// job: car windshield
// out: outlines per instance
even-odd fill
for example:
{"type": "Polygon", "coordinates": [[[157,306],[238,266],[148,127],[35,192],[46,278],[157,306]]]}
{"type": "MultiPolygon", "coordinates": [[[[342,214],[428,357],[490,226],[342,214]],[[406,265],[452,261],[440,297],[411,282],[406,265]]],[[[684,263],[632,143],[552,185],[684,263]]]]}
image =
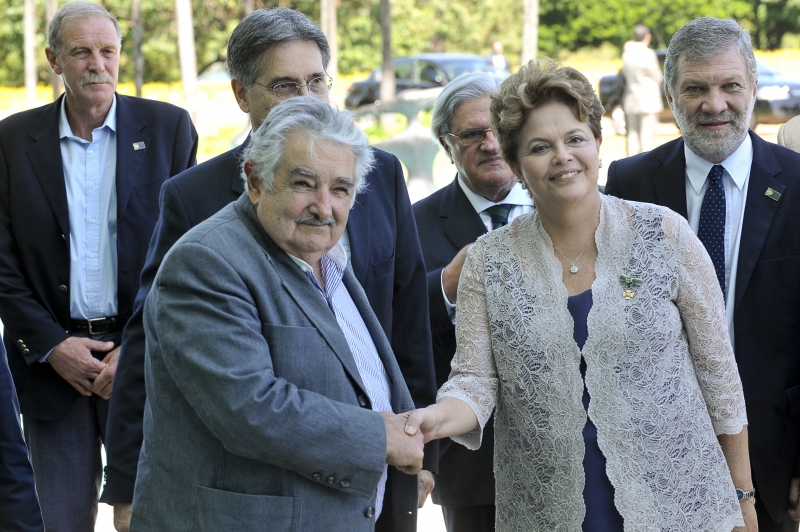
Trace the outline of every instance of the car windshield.
{"type": "Polygon", "coordinates": [[[768,65],[763,61],[759,59],[756,59],[758,73],[761,75],[774,76],[779,75],[779,72],[774,69],[768,65]]]}
{"type": "Polygon", "coordinates": [[[449,78],[452,79],[463,73],[482,72],[492,71],[493,67],[484,59],[474,59],[466,60],[461,59],[457,60],[446,60],[439,63],[442,68],[447,72],[449,78]]]}

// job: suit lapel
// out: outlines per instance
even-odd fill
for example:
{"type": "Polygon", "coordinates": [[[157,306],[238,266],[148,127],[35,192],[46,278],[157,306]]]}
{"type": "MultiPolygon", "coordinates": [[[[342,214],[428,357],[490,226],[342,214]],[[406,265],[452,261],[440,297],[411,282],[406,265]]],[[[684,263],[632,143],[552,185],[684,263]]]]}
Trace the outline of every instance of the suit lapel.
{"type": "MultiPolygon", "coordinates": [[[[370,195],[368,190],[357,195],[355,203],[350,211],[346,229],[350,243],[350,261],[355,277],[363,286],[366,281],[370,251],[370,195]]],[[[367,187],[376,172],[372,171],[366,177],[367,187]]]]}
{"type": "Polygon", "coordinates": [[[244,142],[239,146],[232,150],[230,153],[232,157],[233,167],[231,173],[232,180],[231,183],[231,190],[239,197],[244,191],[244,181],[242,177],[241,164],[242,163],[241,158],[242,153],[249,143],[252,136],[248,135],[244,142]]]}
{"type": "Polygon", "coordinates": [[[781,202],[775,201],[764,194],[769,187],[783,195],[786,186],[776,177],[781,171],[781,167],[767,142],[751,132],[753,147],[753,161],[750,172],[744,216],[740,238],[739,258],[736,282],[736,293],[734,305],[734,313],[738,309],[764,244],[774,218],[781,202]]]}
{"type": "Polygon", "coordinates": [[[342,364],[347,372],[363,391],[365,388],[351,351],[334,315],[323,296],[288,255],[275,244],[262,228],[248,196],[243,194],[236,203],[236,210],[245,225],[258,243],[263,249],[268,260],[282,281],[283,288],[327,342],[342,364]]]}
{"type": "Polygon", "coordinates": [[[143,132],[147,124],[135,112],[127,97],[116,95],[117,103],[117,134],[116,188],[118,211],[117,215],[118,221],[122,219],[133,189],[140,182],[140,173],[148,151],[151,147],[151,138],[143,132]],[[135,143],[139,149],[133,148],[135,143]],[[145,148],[140,147],[142,142],[145,148]]]}
{"type": "Polygon", "coordinates": [[[457,177],[447,188],[440,204],[439,217],[445,218],[444,227],[444,234],[458,250],[469,244],[474,243],[478,237],[487,232],[486,228],[479,214],[477,213],[458,183],[457,177]]]}
{"type": "Polygon", "coordinates": [[[29,161],[59,224],[62,234],[69,235],[69,216],[63,165],[60,149],[59,128],[59,112],[64,96],[62,95],[57,101],[52,104],[44,112],[28,135],[36,142],[28,148],[27,153],[29,161]]]}
{"type": "Polygon", "coordinates": [[[677,139],[672,147],[659,161],[662,165],[650,174],[655,193],[655,203],[667,207],[688,219],[686,192],[686,178],[684,146],[682,139],[677,139]]]}

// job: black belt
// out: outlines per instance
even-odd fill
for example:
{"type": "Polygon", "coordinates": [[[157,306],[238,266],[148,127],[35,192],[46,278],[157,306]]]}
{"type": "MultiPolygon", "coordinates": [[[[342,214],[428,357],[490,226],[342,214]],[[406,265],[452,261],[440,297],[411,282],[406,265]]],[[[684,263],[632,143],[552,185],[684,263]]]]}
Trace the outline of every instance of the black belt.
{"type": "Polygon", "coordinates": [[[72,329],[75,331],[82,331],[87,332],[91,335],[110,333],[116,332],[122,330],[125,324],[124,321],[115,316],[116,317],[109,317],[97,318],[86,320],[72,320],[72,329]]]}

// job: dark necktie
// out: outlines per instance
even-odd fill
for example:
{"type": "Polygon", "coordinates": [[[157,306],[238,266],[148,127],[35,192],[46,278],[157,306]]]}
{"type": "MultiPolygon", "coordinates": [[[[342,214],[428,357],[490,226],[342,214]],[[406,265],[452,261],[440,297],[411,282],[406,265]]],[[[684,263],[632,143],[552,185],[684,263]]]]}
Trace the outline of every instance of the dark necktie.
{"type": "Polygon", "coordinates": [[[497,204],[482,211],[490,215],[492,226],[492,230],[494,230],[507,225],[509,214],[514,205],[512,204],[497,204]]]}
{"type": "Polygon", "coordinates": [[[726,204],[725,193],[722,178],[724,168],[720,165],[714,165],[709,173],[707,178],[709,185],[702,202],[698,230],[698,238],[704,245],[711,258],[724,297],[726,297],[725,268],[725,246],[724,237],[726,213],[726,204]]]}

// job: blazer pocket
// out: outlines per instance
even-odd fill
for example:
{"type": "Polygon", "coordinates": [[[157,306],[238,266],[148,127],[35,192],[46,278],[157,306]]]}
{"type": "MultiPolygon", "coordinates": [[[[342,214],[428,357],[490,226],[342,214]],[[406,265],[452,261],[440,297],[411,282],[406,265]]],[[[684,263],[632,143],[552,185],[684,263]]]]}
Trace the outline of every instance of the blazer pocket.
{"type": "Polygon", "coordinates": [[[800,416],[800,385],[798,385],[786,390],[787,404],[787,412],[789,417],[795,417],[800,416]]]}
{"type": "Polygon", "coordinates": [[[767,247],[763,249],[759,257],[758,262],[762,262],[796,256],[800,254],[800,242],[792,242],[788,243],[767,247]]]}
{"type": "Polygon", "coordinates": [[[192,501],[192,532],[234,532],[279,530],[284,531],[294,531],[296,527],[294,497],[262,495],[253,495],[220,490],[196,485],[193,490],[192,501]]]}
{"type": "Polygon", "coordinates": [[[392,256],[386,260],[377,263],[373,263],[372,268],[372,278],[377,279],[388,275],[393,274],[394,270],[395,258],[395,250],[393,250],[392,256]]]}

